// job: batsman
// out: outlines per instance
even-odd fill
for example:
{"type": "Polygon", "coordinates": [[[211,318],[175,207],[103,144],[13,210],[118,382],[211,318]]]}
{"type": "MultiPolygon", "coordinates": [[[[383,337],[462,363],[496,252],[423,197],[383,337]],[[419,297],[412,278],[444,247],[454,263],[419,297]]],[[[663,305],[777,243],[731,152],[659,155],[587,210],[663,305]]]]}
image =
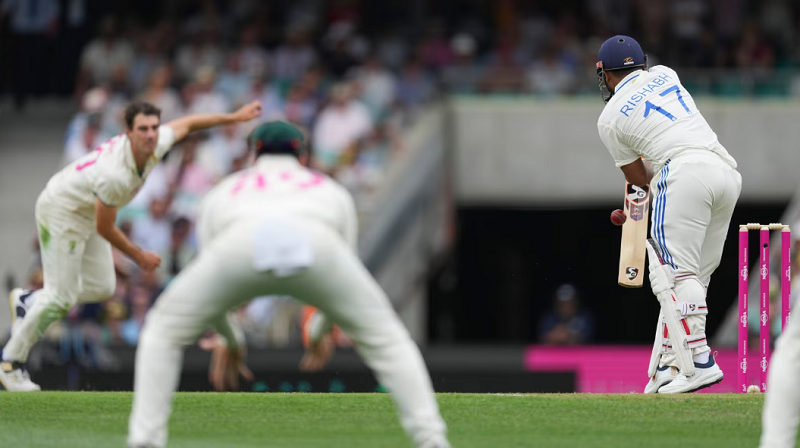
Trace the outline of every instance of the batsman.
{"type": "Polygon", "coordinates": [[[710,354],[705,331],[707,313],[706,296],[711,276],[719,264],[731,217],[741,191],[741,179],[736,162],[721,144],[674,70],[664,66],[647,67],[646,57],[638,43],[631,37],[619,35],[605,41],[598,52],[597,73],[602,99],[606,104],[598,120],[598,130],[601,139],[629,183],[641,187],[649,186],[653,196],[651,238],[646,243],[643,238],[635,244],[647,244],[651,287],[661,306],[645,393],[690,393],[723,381],[723,373],[710,354]]]}

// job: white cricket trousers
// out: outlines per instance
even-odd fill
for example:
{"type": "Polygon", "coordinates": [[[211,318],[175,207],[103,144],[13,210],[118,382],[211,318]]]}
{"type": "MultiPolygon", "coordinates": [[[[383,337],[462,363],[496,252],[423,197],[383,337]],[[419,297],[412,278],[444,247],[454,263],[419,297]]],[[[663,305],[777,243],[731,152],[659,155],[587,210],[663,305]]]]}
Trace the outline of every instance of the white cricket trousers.
{"type": "Polygon", "coordinates": [[[43,193],[36,202],[36,218],[38,229],[44,281],[44,288],[34,293],[35,300],[25,316],[13,333],[11,338],[3,350],[3,360],[26,362],[31,349],[50,325],[63,317],[77,304],[99,302],[113,296],[116,285],[116,281],[111,246],[105,239],[93,232],[87,235],[74,230],[68,219],[61,218],[68,215],[53,212],[53,206],[43,193]]]}
{"type": "MultiPolygon", "coordinates": [[[[676,279],[674,290],[679,301],[691,303],[704,302],[711,275],[719,265],[732,214],[741,192],[741,174],[710,151],[688,151],[669,161],[656,175],[651,183],[653,197],[651,237],[658,242],[665,262],[671,265],[676,279]]],[[[685,320],[692,335],[705,333],[706,315],[688,315],[685,320]]],[[[660,365],[678,366],[674,353],[664,353],[660,365]]],[[[697,355],[710,351],[708,345],[693,348],[693,354],[697,355]]]]}
{"type": "Polygon", "coordinates": [[[184,346],[194,343],[203,331],[225,318],[227,312],[258,296],[271,295],[291,296],[321,310],[355,342],[356,349],[392,396],[399,411],[401,424],[417,445],[429,440],[445,440],[445,425],[440,415],[429,375],[418,348],[397,316],[385,294],[354,253],[336,233],[321,224],[298,220],[294,226],[301,228],[312,244],[314,260],[311,266],[291,276],[279,277],[270,272],[259,272],[253,268],[254,236],[258,223],[242,222],[230,228],[217,238],[171,282],[147,316],[137,350],[133,408],[129,423],[129,444],[162,447],[166,444],[171,403],[179,382],[184,346]]]}
{"type": "Polygon", "coordinates": [[[798,382],[798,373],[800,369],[800,326],[797,320],[796,313],[792,313],[790,321],[782,335],[778,338],[775,351],[772,356],[768,377],[769,390],[766,395],[762,418],[762,430],[760,448],[794,448],[797,435],[798,421],[800,421],[800,382],[798,382]]]}

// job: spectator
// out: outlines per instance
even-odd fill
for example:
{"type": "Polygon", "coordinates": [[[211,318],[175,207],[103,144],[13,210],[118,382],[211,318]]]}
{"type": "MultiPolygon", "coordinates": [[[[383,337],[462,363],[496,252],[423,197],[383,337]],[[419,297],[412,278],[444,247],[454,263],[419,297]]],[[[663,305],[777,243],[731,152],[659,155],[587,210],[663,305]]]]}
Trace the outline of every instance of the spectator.
{"type": "Polygon", "coordinates": [[[140,99],[156,106],[161,110],[161,122],[167,122],[184,115],[183,107],[180,96],[171,86],[172,72],[171,66],[164,64],[154,69],[149,78],[146,89],[140,94],[140,99]]]}
{"type": "Polygon", "coordinates": [[[288,29],[286,37],[286,42],[278,48],[275,54],[275,69],[274,73],[276,78],[283,81],[292,82],[300,78],[317,60],[317,55],[315,50],[310,44],[310,38],[309,34],[305,28],[300,26],[295,26],[288,29]]]}
{"type": "Polygon", "coordinates": [[[191,34],[200,31],[211,33],[215,35],[221,27],[223,22],[216,0],[202,0],[194,3],[199,3],[199,7],[196,12],[186,19],[184,26],[186,32],[191,34]]]}
{"type": "Polygon", "coordinates": [[[201,197],[214,186],[215,180],[213,173],[207,170],[203,164],[197,159],[197,151],[199,146],[205,138],[207,134],[196,132],[186,137],[181,144],[179,163],[172,168],[172,183],[175,189],[175,195],[172,205],[172,210],[176,215],[194,218],[201,197]]]}
{"type": "Polygon", "coordinates": [[[399,80],[398,89],[398,102],[405,108],[410,111],[415,111],[423,105],[433,99],[435,88],[434,80],[424,69],[419,60],[412,58],[405,65],[399,80]]]}
{"type": "Polygon", "coordinates": [[[248,91],[252,84],[252,72],[243,71],[243,58],[241,53],[237,52],[228,57],[225,69],[221,72],[216,82],[215,89],[230,102],[234,104],[243,104],[248,101],[248,91]]]}
{"type": "Polygon", "coordinates": [[[521,65],[523,59],[519,54],[516,39],[510,33],[500,37],[494,52],[490,55],[490,64],[481,83],[481,90],[485,91],[522,92],[524,83],[524,77],[521,65]]]}
{"type": "Polygon", "coordinates": [[[452,39],[451,44],[453,48],[454,58],[454,63],[442,69],[442,79],[447,91],[454,93],[471,93],[476,91],[479,85],[481,80],[485,78],[485,67],[476,60],[477,44],[474,38],[468,34],[462,33],[457,35],[452,39]]]}
{"type": "Polygon", "coordinates": [[[87,116],[86,120],[86,124],[80,136],[79,137],[68,140],[65,148],[64,159],[61,165],[66,165],[95,150],[101,144],[105,141],[101,131],[102,114],[98,113],[94,113],[87,116]]]}
{"type": "MultiPolygon", "coordinates": [[[[546,17],[535,3],[531,2],[528,6],[528,10],[523,13],[519,23],[520,43],[520,48],[532,58],[537,57],[552,36],[553,22],[546,17]]],[[[648,6],[652,3],[653,2],[648,2],[648,6]]]]}
{"type": "Polygon", "coordinates": [[[107,82],[108,100],[105,105],[102,123],[102,134],[111,136],[121,134],[125,131],[124,110],[129,103],[132,97],[132,90],[129,83],[129,74],[127,66],[117,66],[112,72],[109,81],[107,82]]]}
{"type": "Polygon", "coordinates": [[[168,56],[171,59],[176,54],[178,45],[178,34],[176,30],[176,25],[173,21],[167,20],[162,20],[153,27],[152,33],[158,36],[159,44],[164,54],[168,56]]]}
{"type": "MultiPolygon", "coordinates": [[[[713,18],[713,30],[717,36],[720,44],[727,44],[737,39],[741,31],[746,14],[749,15],[747,11],[747,0],[711,0],[708,2],[711,10],[710,17],[713,18]]],[[[639,2],[653,4],[646,0],[639,0],[639,2]]],[[[643,7],[642,10],[647,9],[643,7]]]]}
{"type": "Polygon", "coordinates": [[[291,87],[287,95],[283,112],[287,120],[301,125],[306,128],[310,128],[316,115],[318,107],[318,103],[312,94],[308,82],[298,82],[291,87]]]}
{"type": "Polygon", "coordinates": [[[81,56],[81,61],[76,90],[76,94],[80,96],[88,88],[110,82],[114,71],[122,68],[127,72],[132,66],[134,59],[134,53],[130,43],[119,37],[116,19],[109,15],[101,21],[100,26],[99,37],[90,42],[84,50],[81,56]]]}
{"type": "Polygon", "coordinates": [[[359,88],[361,102],[369,109],[373,122],[384,116],[393,104],[396,97],[397,85],[397,81],[396,76],[381,63],[375,54],[370,54],[363,65],[353,70],[352,77],[359,88]]]}
{"type": "MultiPolygon", "coordinates": [[[[81,103],[81,108],[75,115],[67,126],[65,137],[65,147],[72,145],[74,140],[79,140],[84,136],[83,132],[87,124],[88,117],[93,114],[97,114],[101,116],[100,120],[102,121],[102,116],[108,101],[109,94],[107,89],[98,87],[89,90],[83,95],[81,103]]],[[[111,136],[103,134],[100,138],[106,139],[111,136]]]]}
{"type": "Polygon", "coordinates": [[[308,69],[303,75],[300,81],[315,104],[321,104],[328,100],[327,99],[330,88],[330,84],[331,80],[319,64],[308,69]]]}
{"type": "MultiPolygon", "coordinates": [[[[116,273],[116,284],[114,293],[112,298],[100,304],[103,323],[105,327],[106,336],[106,340],[113,343],[118,343],[122,342],[121,331],[121,325],[128,315],[125,303],[129,293],[131,286],[130,272],[117,270],[116,273]]],[[[130,232],[129,225],[124,227],[126,232],[130,232]]]]}
{"type": "MultiPolygon", "coordinates": [[[[26,284],[25,289],[34,290],[43,286],[43,273],[40,246],[40,242],[38,234],[34,234],[32,241],[32,246],[33,252],[31,255],[26,274],[26,284]]],[[[8,290],[12,289],[14,288],[10,284],[8,290]]],[[[11,278],[6,280],[10,282],[11,278]]]]}
{"type": "Polygon", "coordinates": [[[573,345],[589,343],[593,336],[593,324],[592,319],[588,312],[581,309],[575,288],[569,284],[564,284],[557,289],[555,296],[554,309],[545,313],[539,327],[539,337],[540,343],[551,345],[573,345]]]}
{"type": "Polygon", "coordinates": [[[316,161],[321,169],[328,172],[333,172],[342,162],[345,156],[352,156],[359,141],[371,132],[373,125],[367,108],[353,97],[353,86],[347,83],[340,83],[331,90],[331,103],[322,110],[313,130],[314,148],[316,152],[316,161]]]}
{"type": "Polygon", "coordinates": [[[179,47],[176,58],[176,65],[178,76],[182,82],[186,82],[195,78],[195,74],[204,67],[210,68],[212,74],[222,69],[224,58],[221,50],[216,41],[216,31],[213,29],[191,29],[189,32],[189,42],[179,47]]]}
{"type": "Polygon", "coordinates": [[[246,73],[253,73],[259,70],[273,70],[273,64],[269,54],[261,45],[263,31],[256,25],[252,24],[247,26],[241,31],[239,39],[239,46],[231,53],[240,59],[242,71],[246,73]]]}
{"type": "Polygon", "coordinates": [[[197,160],[204,170],[212,175],[216,182],[230,173],[232,168],[233,160],[247,153],[247,146],[246,141],[239,131],[240,127],[238,123],[231,123],[220,128],[218,132],[212,132],[211,138],[201,143],[197,151],[197,160]]]}
{"type": "Polygon", "coordinates": [[[172,228],[170,246],[166,254],[162,259],[162,263],[159,270],[165,280],[162,284],[166,285],[193,259],[197,252],[196,245],[192,237],[191,231],[192,225],[190,220],[184,217],[180,217],[173,221],[172,228]]]}
{"type": "Polygon", "coordinates": [[[707,9],[704,0],[674,0],[671,4],[673,35],[676,39],[676,44],[673,48],[677,53],[673,55],[673,59],[681,65],[687,65],[691,63],[692,55],[702,32],[704,19],[707,9]]]}
{"type": "Polygon", "coordinates": [[[559,58],[556,50],[553,46],[549,46],[543,53],[541,58],[532,64],[528,71],[527,78],[528,89],[533,93],[547,96],[567,94],[573,92],[574,88],[575,74],[568,64],[559,58]]]}
{"type": "Polygon", "coordinates": [[[433,23],[430,26],[426,37],[418,50],[424,64],[428,68],[437,71],[453,62],[454,56],[450,43],[447,41],[444,26],[439,23],[433,23]]]}
{"type": "Polygon", "coordinates": [[[138,344],[139,335],[145,319],[148,310],[152,304],[153,294],[151,290],[144,286],[139,285],[133,287],[131,291],[129,318],[120,325],[120,336],[128,345],[135,346],[138,344]]]}
{"type": "Polygon", "coordinates": [[[331,44],[324,55],[324,63],[332,75],[337,79],[341,79],[349,70],[359,63],[351,53],[348,44],[348,37],[341,32],[332,31],[331,44]]]}
{"type": "Polygon", "coordinates": [[[768,40],[772,42],[778,51],[785,50],[792,46],[795,38],[795,26],[793,22],[793,18],[792,11],[787,1],[781,0],[768,0],[763,3],[763,9],[761,13],[761,27],[764,31],[768,40]]]}
{"type": "Polygon", "coordinates": [[[227,113],[231,106],[227,98],[214,88],[215,78],[215,69],[210,66],[202,66],[197,72],[194,83],[188,86],[185,90],[187,98],[187,114],[212,113],[227,113]]]}
{"type": "Polygon", "coordinates": [[[279,119],[283,117],[283,101],[278,90],[273,84],[266,70],[264,69],[257,69],[251,76],[251,85],[246,95],[247,101],[259,100],[262,105],[262,118],[265,120],[279,119]]]}
{"type": "Polygon", "coordinates": [[[775,60],[774,48],[770,46],[761,33],[759,27],[754,22],[746,25],[739,44],[736,54],[737,65],[741,67],[754,68],[752,67],[766,68],[770,68],[774,66],[775,60]]]}
{"type": "Polygon", "coordinates": [[[168,215],[168,200],[161,198],[151,198],[149,213],[142,218],[138,220],[132,228],[132,241],[144,250],[150,251],[161,255],[167,252],[169,248],[171,235],[171,221],[168,215]]]}
{"type": "Polygon", "coordinates": [[[399,72],[408,54],[408,47],[407,40],[403,38],[400,32],[396,29],[391,29],[377,39],[375,53],[383,65],[396,72],[399,72]]]}
{"type": "Polygon", "coordinates": [[[145,88],[150,80],[152,73],[169,62],[166,57],[161,45],[159,36],[154,33],[149,33],[144,37],[140,51],[136,56],[131,68],[130,74],[131,84],[135,91],[140,91],[145,88]]]}
{"type": "Polygon", "coordinates": [[[399,153],[400,149],[399,141],[390,123],[386,119],[378,124],[362,144],[353,166],[344,168],[337,172],[337,179],[354,194],[357,201],[362,193],[367,194],[379,186],[384,177],[387,166],[392,157],[399,153]]]}

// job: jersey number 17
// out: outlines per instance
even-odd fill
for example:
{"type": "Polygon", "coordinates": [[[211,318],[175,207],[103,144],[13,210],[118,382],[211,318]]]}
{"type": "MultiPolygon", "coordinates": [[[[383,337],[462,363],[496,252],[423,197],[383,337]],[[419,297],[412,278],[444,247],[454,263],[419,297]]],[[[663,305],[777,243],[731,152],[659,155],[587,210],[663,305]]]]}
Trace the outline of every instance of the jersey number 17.
{"type": "MultiPolygon", "coordinates": [[[[655,111],[661,113],[672,121],[674,121],[678,119],[673,115],[664,109],[652,103],[649,100],[645,102],[645,106],[644,117],[646,118],[650,115],[651,111],[655,111]]],[[[685,110],[689,114],[693,114],[683,99],[679,87],[676,85],[674,85],[660,93],[659,96],[664,97],[670,93],[675,92],[677,96],[679,101],[685,110]]]]}

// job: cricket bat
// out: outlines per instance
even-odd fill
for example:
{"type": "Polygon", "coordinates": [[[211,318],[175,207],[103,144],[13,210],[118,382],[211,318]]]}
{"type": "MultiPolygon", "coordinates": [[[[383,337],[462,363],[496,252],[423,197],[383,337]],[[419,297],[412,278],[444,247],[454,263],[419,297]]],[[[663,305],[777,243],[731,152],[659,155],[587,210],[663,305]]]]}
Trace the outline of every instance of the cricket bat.
{"type": "Polygon", "coordinates": [[[624,212],[627,218],[622,227],[618,282],[620,286],[631,288],[638,288],[642,286],[645,269],[646,244],[649,221],[650,186],[639,187],[626,182],[625,191],[624,212]]]}

